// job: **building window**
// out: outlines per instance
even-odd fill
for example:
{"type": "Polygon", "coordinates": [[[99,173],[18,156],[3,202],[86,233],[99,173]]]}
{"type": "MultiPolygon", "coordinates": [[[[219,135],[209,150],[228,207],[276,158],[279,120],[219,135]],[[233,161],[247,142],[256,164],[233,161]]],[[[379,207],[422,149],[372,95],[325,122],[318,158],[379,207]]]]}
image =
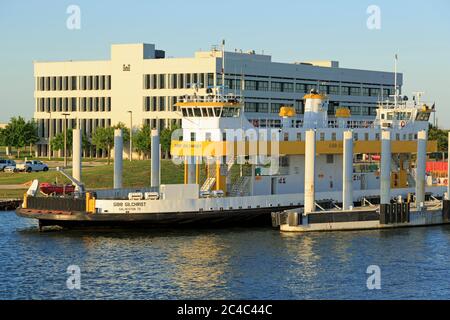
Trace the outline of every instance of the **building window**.
{"type": "Polygon", "coordinates": [[[257,90],[260,91],[269,91],[269,82],[267,81],[258,81],[257,84],[257,90]]]}
{"type": "Polygon", "coordinates": [[[150,97],[146,96],[148,97],[144,97],[143,102],[143,109],[145,112],[149,112],[150,110],[150,97]]]}
{"type": "Polygon", "coordinates": [[[165,111],[165,97],[163,96],[161,97],[159,97],[159,106],[158,111],[165,111]]]}
{"type": "Polygon", "coordinates": [[[94,90],[99,90],[99,76],[94,76],[93,78],[94,82],[93,80],[93,86],[94,90]]]}
{"type": "Polygon", "coordinates": [[[331,139],[332,141],[336,141],[337,137],[335,132],[334,131],[331,135],[331,139]]]}
{"type": "MultiPolygon", "coordinates": [[[[214,74],[212,73],[208,73],[208,85],[209,87],[214,86],[214,74]]],[[[194,74],[194,83],[196,83],[196,78],[197,74],[194,74]]]]}
{"type": "Polygon", "coordinates": [[[73,98],[70,98],[71,104],[71,112],[76,112],[77,110],[77,99],[75,97],[71,97],[73,98]]]}
{"type": "Polygon", "coordinates": [[[317,86],[316,84],[307,84],[306,86],[306,90],[308,93],[312,91],[310,90],[314,90],[312,89],[316,90],[317,86]]]}
{"type": "Polygon", "coordinates": [[[320,134],[320,141],[325,141],[325,134],[326,133],[322,132],[320,134]]]}
{"type": "Polygon", "coordinates": [[[361,107],[361,114],[366,116],[369,115],[369,109],[371,108],[367,107],[361,107]]]}
{"type": "Polygon", "coordinates": [[[352,116],[353,115],[360,115],[361,113],[361,107],[357,106],[351,106],[350,108],[352,116]]]}
{"type": "Polygon", "coordinates": [[[164,74],[159,74],[154,76],[155,84],[154,83],[155,89],[165,89],[165,78],[164,74]]]}
{"type": "Polygon", "coordinates": [[[258,111],[258,112],[263,113],[268,113],[269,111],[269,104],[267,103],[258,103],[257,107],[258,111]]]}
{"type": "Polygon", "coordinates": [[[370,88],[363,88],[362,94],[364,95],[362,96],[370,96],[370,88]]]}
{"type": "Polygon", "coordinates": [[[281,92],[282,90],[282,83],[278,82],[272,82],[271,85],[271,91],[276,92],[281,92]]]}
{"type": "Polygon", "coordinates": [[[361,94],[361,89],[358,87],[351,87],[350,90],[350,95],[355,96],[360,96],[361,94]]]}
{"type": "Polygon", "coordinates": [[[301,132],[297,132],[297,141],[301,141],[302,139],[302,133],[301,132]]]}
{"type": "Polygon", "coordinates": [[[280,112],[280,108],[281,108],[283,104],[277,103],[272,103],[271,106],[271,113],[278,113],[280,112]]]}
{"type": "Polygon", "coordinates": [[[303,114],[304,112],[304,104],[302,100],[296,100],[294,104],[295,110],[297,114],[303,114]]]}
{"type": "Polygon", "coordinates": [[[252,80],[245,80],[245,90],[252,91],[258,90],[257,89],[257,82],[252,80]]]}
{"type": "Polygon", "coordinates": [[[376,96],[376,97],[380,95],[380,89],[378,88],[371,88],[370,91],[370,96],[376,96]]]}
{"type": "Polygon", "coordinates": [[[148,90],[149,88],[150,90],[150,75],[146,74],[145,76],[144,74],[144,89],[148,90]]]}
{"type": "Polygon", "coordinates": [[[171,87],[172,89],[176,89],[178,84],[177,83],[178,81],[177,74],[172,74],[171,76],[172,80],[171,83],[171,87]]]}
{"type": "Polygon", "coordinates": [[[334,156],[330,154],[327,154],[326,159],[327,164],[333,164],[334,162],[334,156]]]}
{"type": "Polygon", "coordinates": [[[294,84],[292,83],[282,83],[282,91],[285,92],[293,92],[294,90],[294,84]]]}
{"type": "Polygon", "coordinates": [[[344,86],[342,87],[341,88],[341,95],[350,95],[350,87],[344,86]]]}
{"type": "Polygon", "coordinates": [[[328,94],[333,95],[339,95],[339,86],[329,86],[328,89],[328,94]]]}
{"type": "Polygon", "coordinates": [[[258,112],[257,103],[253,102],[246,102],[245,105],[245,112],[258,112]]]}
{"type": "Polygon", "coordinates": [[[296,86],[296,92],[306,93],[306,85],[304,84],[297,83],[296,86]]]}

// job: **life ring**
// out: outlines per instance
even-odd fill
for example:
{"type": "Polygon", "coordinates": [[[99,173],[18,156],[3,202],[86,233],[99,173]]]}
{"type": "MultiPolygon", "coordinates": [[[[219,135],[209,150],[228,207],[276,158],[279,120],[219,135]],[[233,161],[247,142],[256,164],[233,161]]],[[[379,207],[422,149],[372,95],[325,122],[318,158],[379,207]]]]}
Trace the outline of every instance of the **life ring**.
{"type": "Polygon", "coordinates": [[[400,124],[403,129],[406,125],[406,122],[404,121],[403,120],[400,124]]]}

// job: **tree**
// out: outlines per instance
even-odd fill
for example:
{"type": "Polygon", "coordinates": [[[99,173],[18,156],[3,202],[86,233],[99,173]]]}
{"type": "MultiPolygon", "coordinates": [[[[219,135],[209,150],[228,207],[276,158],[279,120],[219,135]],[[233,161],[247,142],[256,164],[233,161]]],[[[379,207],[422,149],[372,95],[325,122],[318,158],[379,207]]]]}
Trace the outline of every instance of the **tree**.
{"type": "Polygon", "coordinates": [[[162,152],[167,156],[164,157],[168,158],[166,157],[170,156],[170,152],[172,137],[173,132],[180,128],[177,126],[172,126],[172,128],[167,128],[163,130],[162,131],[160,137],[161,148],[162,152]]]}
{"type": "MultiPolygon", "coordinates": [[[[57,151],[64,150],[64,132],[62,132],[51,138],[51,147],[53,151],[57,151]]],[[[74,130],[71,129],[67,130],[67,150],[71,150],[73,143],[73,131],[74,130]]]]}
{"type": "Polygon", "coordinates": [[[38,139],[37,127],[34,121],[30,121],[26,122],[24,118],[20,117],[13,117],[2,132],[3,139],[2,137],[3,142],[7,144],[7,146],[12,146],[16,148],[17,152],[17,157],[20,157],[20,149],[28,145],[32,145],[36,143],[38,139]]]}
{"type": "Polygon", "coordinates": [[[0,146],[7,146],[6,131],[6,129],[2,128],[0,128],[0,146]]]}
{"type": "Polygon", "coordinates": [[[108,153],[108,165],[110,164],[111,154],[111,150],[114,146],[114,133],[115,129],[122,129],[123,133],[123,139],[125,144],[129,139],[129,131],[123,123],[119,123],[115,126],[106,128],[97,128],[92,137],[92,143],[97,149],[106,149],[108,153]]]}
{"type": "MultiPolygon", "coordinates": [[[[51,139],[51,147],[53,151],[65,150],[64,149],[64,132],[61,132],[51,139]]],[[[67,148],[68,154],[71,154],[71,151],[73,147],[73,129],[68,129],[67,132],[67,148]]],[[[82,136],[82,147],[85,151],[86,150],[90,147],[91,144],[87,136],[83,133],[82,136]]]]}
{"type": "Polygon", "coordinates": [[[448,131],[437,128],[430,125],[428,136],[429,141],[437,141],[438,147],[438,151],[441,152],[446,152],[448,149],[448,131]]]}
{"type": "Polygon", "coordinates": [[[26,122],[25,131],[24,133],[25,135],[26,144],[30,146],[30,157],[32,154],[32,146],[36,144],[39,140],[37,123],[33,120],[26,122]]]}
{"type": "Polygon", "coordinates": [[[149,155],[151,150],[151,128],[150,126],[146,124],[133,135],[133,145],[136,151],[138,151],[139,155],[140,157],[142,153],[145,157],[145,155],[149,155]]]}

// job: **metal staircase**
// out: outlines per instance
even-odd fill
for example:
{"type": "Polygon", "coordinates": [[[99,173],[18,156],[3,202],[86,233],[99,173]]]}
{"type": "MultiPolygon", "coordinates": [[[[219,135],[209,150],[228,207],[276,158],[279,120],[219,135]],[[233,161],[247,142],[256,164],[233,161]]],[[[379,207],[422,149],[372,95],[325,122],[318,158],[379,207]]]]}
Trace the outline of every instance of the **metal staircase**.
{"type": "Polygon", "coordinates": [[[230,196],[233,197],[242,196],[246,196],[250,195],[249,185],[251,178],[252,177],[246,176],[241,176],[237,181],[232,187],[230,192],[230,196]]]}
{"type": "MultiPolygon", "coordinates": [[[[212,190],[216,183],[216,171],[214,170],[210,170],[210,175],[205,181],[200,190],[202,191],[200,192],[209,192],[212,190]]],[[[233,167],[236,160],[236,157],[233,157],[227,161],[227,174],[230,174],[232,167],[233,167]]]]}
{"type": "MultiPolygon", "coordinates": [[[[406,169],[407,174],[407,178],[408,187],[410,188],[414,188],[416,185],[416,168],[406,169]]],[[[392,169],[398,170],[397,169],[401,167],[400,160],[393,156],[392,155],[392,159],[391,163],[392,169]]]]}
{"type": "Polygon", "coordinates": [[[410,169],[412,170],[408,170],[407,181],[408,181],[408,185],[411,189],[412,188],[416,187],[416,169],[414,168],[410,169]]]}
{"type": "Polygon", "coordinates": [[[211,176],[208,178],[206,180],[202,186],[201,188],[201,192],[210,192],[214,186],[216,182],[215,171],[216,170],[212,170],[211,176]]]}

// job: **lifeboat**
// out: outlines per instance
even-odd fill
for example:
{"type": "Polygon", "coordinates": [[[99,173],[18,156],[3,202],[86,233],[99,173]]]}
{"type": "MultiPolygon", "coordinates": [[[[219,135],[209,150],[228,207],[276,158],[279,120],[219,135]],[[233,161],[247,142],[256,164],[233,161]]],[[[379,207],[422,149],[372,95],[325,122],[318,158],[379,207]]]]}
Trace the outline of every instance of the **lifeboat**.
{"type": "Polygon", "coordinates": [[[41,183],[40,186],[40,190],[43,194],[48,195],[56,194],[57,195],[67,194],[71,194],[75,192],[75,186],[74,186],[70,184],[64,185],[60,185],[48,183],[41,183]]]}

